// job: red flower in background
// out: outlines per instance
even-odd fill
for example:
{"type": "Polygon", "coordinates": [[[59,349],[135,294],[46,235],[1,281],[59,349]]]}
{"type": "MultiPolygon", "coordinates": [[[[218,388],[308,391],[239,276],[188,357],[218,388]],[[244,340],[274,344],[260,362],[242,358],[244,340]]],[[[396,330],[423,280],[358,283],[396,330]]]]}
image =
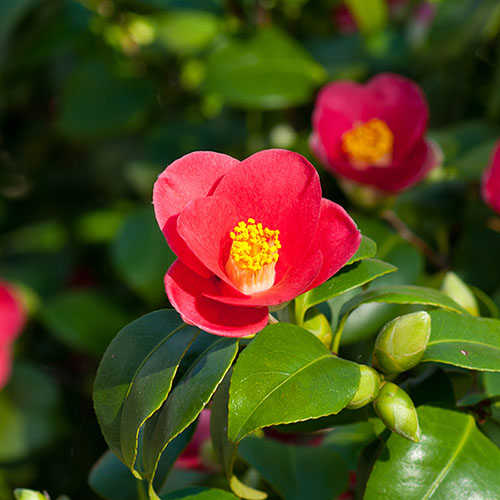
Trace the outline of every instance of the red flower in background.
{"type": "Polygon", "coordinates": [[[483,174],[482,181],[482,194],[484,201],[500,214],[500,141],[498,141],[493,151],[490,164],[483,174]]]}
{"type": "Polygon", "coordinates": [[[428,110],[425,98],[417,85],[405,78],[394,74],[379,74],[364,85],[349,81],[339,81],[328,84],[319,92],[313,114],[313,133],[310,141],[311,149],[327,168],[337,175],[355,182],[372,186],[384,192],[396,192],[407,188],[423,178],[426,173],[440,162],[440,155],[425,137],[428,118],[428,110]]]}
{"type": "Polygon", "coordinates": [[[24,310],[16,293],[11,285],[4,281],[0,281],[0,389],[5,386],[10,376],[12,360],[11,347],[15,339],[21,332],[24,326],[26,318],[24,310]]]}
{"type": "Polygon", "coordinates": [[[210,439],[210,409],[205,408],[201,412],[196,429],[188,445],[175,462],[175,467],[182,469],[199,470],[203,471],[208,469],[204,464],[202,458],[202,453],[203,447],[210,439]]]}
{"type": "Polygon", "coordinates": [[[170,301],[185,321],[217,335],[240,337],[260,331],[268,323],[268,306],[283,303],[324,282],[343,266],[359,246],[360,234],[352,220],[342,207],[321,197],[319,178],[313,166],[299,154],[283,150],[267,150],[255,154],[241,162],[223,154],[208,152],[191,153],[174,162],[161,174],[154,187],[153,202],[157,220],[171,248],[178,257],[165,276],[166,291],[170,301]]]}

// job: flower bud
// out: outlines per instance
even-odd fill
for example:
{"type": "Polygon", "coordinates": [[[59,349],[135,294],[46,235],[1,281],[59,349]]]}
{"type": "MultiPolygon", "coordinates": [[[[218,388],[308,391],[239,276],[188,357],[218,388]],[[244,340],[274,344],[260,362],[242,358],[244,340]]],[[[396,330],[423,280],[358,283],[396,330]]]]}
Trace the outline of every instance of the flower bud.
{"type": "Polygon", "coordinates": [[[346,408],[351,409],[358,409],[372,402],[377,396],[379,392],[380,380],[379,374],[371,368],[365,365],[359,365],[361,375],[358,389],[353,398],[346,408]]]}
{"type": "Polygon", "coordinates": [[[17,500],[47,500],[48,497],[45,496],[41,493],[33,490],[25,489],[17,489],[15,490],[14,491],[14,495],[16,499],[17,500]]]}
{"type": "Polygon", "coordinates": [[[313,333],[329,350],[332,343],[333,336],[330,324],[327,319],[317,308],[313,307],[306,312],[304,320],[303,327],[313,333]]]}
{"type": "Polygon", "coordinates": [[[372,364],[374,368],[385,373],[397,373],[409,370],[415,366],[420,362],[429,340],[431,327],[431,319],[429,314],[424,311],[420,311],[395,318],[384,326],[378,335],[375,344],[372,360],[372,364]]]}
{"type": "Polygon", "coordinates": [[[479,316],[479,311],[477,302],[474,296],[466,284],[453,272],[448,272],[445,276],[442,285],[442,291],[471,314],[475,316],[479,316]]]}
{"type": "Polygon", "coordinates": [[[419,426],[417,413],[414,405],[408,394],[402,389],[393,383],[389,382],[385,382],[380,389],[378,396],[373,403],[374,408],[377,414],[384,424],[392,431],[411,441],[416,442],[420,440],[421,431],[419,426]]]}

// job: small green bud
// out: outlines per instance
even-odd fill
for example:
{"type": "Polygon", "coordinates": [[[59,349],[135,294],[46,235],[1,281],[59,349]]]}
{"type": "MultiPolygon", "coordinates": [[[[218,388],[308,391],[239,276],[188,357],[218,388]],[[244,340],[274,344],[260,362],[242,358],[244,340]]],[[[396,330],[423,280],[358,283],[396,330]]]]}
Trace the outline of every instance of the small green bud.
{"type": "Polygon", "coordinates": [[[406,371],[417,365],[420,361],[423,355],[430,337],[431,323],[430,315],[424,311],[420,311],[395,318],[384,326],[378,335],[375,344],[372,360],[372,364],[374,368],[385,373],[398,373],[406,371]]]}
{"type": "Polygon", "coordinates": [[[306,312],[304,320],[303,327],[313,333],[329,350],[332,343],[333,338],[333,334],[329,323],[326,317],[316,308],[312,307],[306,312]]]}
{"type": "Polygon", "coordinates": [[[49,498],[47,497],[41,493],[33,490],[25,489],[17,489],[15,490],[14,491],[14,495],[16,499],[17,500],[46,500],[49,498]]]}
{"type": "Polygon", "coordinates": [[[377,396],[379,392],[380,381],[380,377],[378,373],[370,367],[364,365],[360,365],[360,373],[361,377],[358,389],[353,398],[346,408],[351,409],[358,409],[372,402],[377,396]]]}
{"type": "Polygon", "coordinates": [[[448,272],[445,276],[441,287],[443,292],[454,300],[458,304],[460,305],[471,314],[475,316],[479,316],[479,311],[477,301],[467,285],[453,272],[448,272]]]}
{"type": "Polygon", "coordinates": [[[402,389],[393,383],[389,382],[385,382],[380,389],[379,394],[373,403],[374,408],[377,414],[384,424],[392,431],[411,441],[416,442],[420,440],[421,431],[419,426],[417,413],[414,405],[408,394],[402,389]]]}

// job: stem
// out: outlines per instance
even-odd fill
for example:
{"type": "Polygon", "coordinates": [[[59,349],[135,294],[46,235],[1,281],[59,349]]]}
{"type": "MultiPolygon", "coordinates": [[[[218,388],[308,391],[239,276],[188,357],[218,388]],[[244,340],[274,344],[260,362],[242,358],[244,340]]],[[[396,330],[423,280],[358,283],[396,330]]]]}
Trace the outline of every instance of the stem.
{"type": "Polygon", "coordinates": [[[348,317],[348,313],[346,313],[342,318],[340,321],[334,336],[332,344],[332,352],[337,355],[339,350],[340,344],[341,339],[345,325],[346,322],[348,317]]]}
{"type": "Polygon", "coordinates": [[[400,237],[405,240],[421,252],[434,267],[439,270],[448,269],[448,265],[447,258],[434,250],[423,240],[409,229],[393,210],[388,209],[381,212],[381,217],[393,227],[400,237]]]}

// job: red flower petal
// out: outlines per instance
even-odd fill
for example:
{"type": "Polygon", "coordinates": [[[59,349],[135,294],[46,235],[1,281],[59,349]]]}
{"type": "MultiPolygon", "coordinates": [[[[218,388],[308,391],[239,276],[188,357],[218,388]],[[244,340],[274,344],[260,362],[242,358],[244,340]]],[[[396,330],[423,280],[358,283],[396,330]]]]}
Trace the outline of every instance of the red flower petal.
{"type": "Polygon", "coordinates": [[[176,260],[169,269],[165,277],[166,290],[170,301],[186,323],[195,325],[208,332],[218,335],[232,337],[242,337],[259,331],[266,326],[268,319],[268,309],[264,307],[247,307],[228,305],[205,297],[201,294],[201,290],[212,290],[216,293],[217,288],[214,282],[215,278],[209,279],[204,279],[192,271],[179,260],[176,260]]]}
{"type": "Polygon", "coordinates": [[[321,189],[317,172],[305,158],[294,152],[276,149],[261,151],[249,157],[225,175],[215,190],[215,195],[224,197],[232,201],[237,208],[240,220],[246,220],[250,217],[272,230],[279,229],[282,248],[280,252],[281,265],[291,267],[302,261],[307,254],[317,227],[321,197],[321,189]]]}
{"type": "Polygon", "coordinates": [[[307,289],[311,289],[321,284],[332,276],[341,269],[358,248],[361,240],[361,234],[353,220],[341,206],[327,199],[322,199],[320,219],[314,243],[314,247],[319,249],[323,256],[323,264],[321,270],[307,289]]]}
{"type": "Polygon", "coordinates": [[[412,81],[399,75],[386,73],[379,75],[371,79],[368,84],[369,91],[377,109],[375,116],[385,121],[394,134],[394,151],[393,155],[395,159],[408,153],[408,151],[425,132],[429,115],[426,100],[419,87],[412,81]]]}
{"type": "Polygon", "coordinates": [[[25,323],[26,315],[20,302],[13,288],[8,283],[0,281],[0,346],[5,344],[6,342],[10,342],[21,333],[25,323]]]}
{"type": "Polygon", "coordinates": [[[155,184],[153,192],[153,203],[157,220],[160,227],[166,238],[169,245],[176,255],[182,252],[184,262],[199,273],[208,277],[210,274],[205,267],[190,251],[177,233],[177,216],[191,200],[211,195],[216,185],[225,174],[240,163],[238,160],[223,154],[212,152],[195,152],[186,155],[172,163],[159,177],[155,184]]]}
{"type": "MultiPolygon", "coordinates": [[[[228,235],[239,220],[236,208],[231,201],[219,196],[211,196],[191,201],[185,208],[178,218],[178,230],[180,235],[194,254],[213,274],[230,283],[225,270],[225,263],[228,257],[232,241],[228,235]]],[[[184,253],[179,253],[178,257],[184,262],[184,253]]]]}
{"type": "Polygon", "coordinates": [[[483,174],[482,183],[482,195],[485,202],[491,206],[496,211],[500,214],[500,141],[498,141],[493,151],[490,164],[483,174]]]}
{"type": "Polygon", "coordinates": [[[385,192],[397,192],[406,189],[423,178],[428,171],[437,165],[440,161],[440,152],[433,144],[422,139],[413,148],[406,157],[399,159],[399,163],[394,163],[386,167],[371,167],[363,171],[354,169],[345,161],[336,163],[332,168],[335,172],[345,177],[361,184],[371,185],[385,192]]]}
{"type": "Polygon", "coordinates": [[[276,283],[273,287],[266,291],[249,295],[244,295],[230,286],[221,281],[217,283],[217,289],[202,289],[203,295],[223,303],[237,305],[259,306],[266,305],[276,305],[291,300],[305,291],[318,274],[322,267],[323,259],[321,252],[315,249],[298,265],[285,271],[282,276],[277,275],[276,283]]]}

